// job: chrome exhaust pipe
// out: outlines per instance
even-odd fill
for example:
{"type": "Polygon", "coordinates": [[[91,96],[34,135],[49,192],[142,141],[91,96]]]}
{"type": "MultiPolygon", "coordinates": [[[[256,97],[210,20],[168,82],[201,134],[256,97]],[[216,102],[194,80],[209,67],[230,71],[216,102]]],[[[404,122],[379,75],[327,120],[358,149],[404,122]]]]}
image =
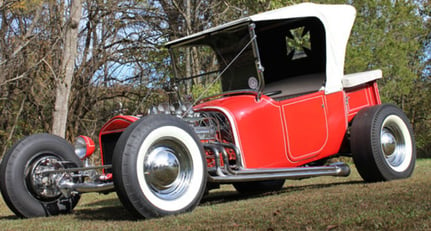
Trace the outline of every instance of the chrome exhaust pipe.
{"type": "Polygon", "coordinates": [[[222,183],[244,182],[251,181],[276,180],[283,179],[297,179],[313,177],[322,176],[348,176],[350,173],[350,169],[348,165],[344,163],[339,162],[328,166],[314,167],[282,168],[284,169],[258,169],[242,170],[238,171],[233,175],[213,176],[209,176],[209,182],[222,183]]]}

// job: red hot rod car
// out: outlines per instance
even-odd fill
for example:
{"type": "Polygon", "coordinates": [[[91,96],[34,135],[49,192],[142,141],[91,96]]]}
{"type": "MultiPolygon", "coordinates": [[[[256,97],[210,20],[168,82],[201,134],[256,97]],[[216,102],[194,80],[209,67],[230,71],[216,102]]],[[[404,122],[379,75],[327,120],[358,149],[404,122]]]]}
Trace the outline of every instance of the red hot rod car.
{"type": "Polygon", "coordinates": [[[281,189],[285,179],[296,179],[319,176],[347,176],[350,172],[349,165],[340,162],[324,165],[327,158],[343,155],[352,156],[357,169],[364,180],[370,182],[391,180],[409,177],[413,172],[416,156],[415,143],[411,127],[404,113],[394,105],[381,104],[376,80],[382,77],[382,71],[376,70],[345,75],[343,71],[346,46],[356,13],[353,7],[346,5],[323,5],[304,3],[250,16],[166,43],[166,48],[170,51],[174,75],[166,88],[170,101],[151,108],[146,116],[117,116],[108,121],[100,130],[99,141],[102,165],[90,166],[86,160],[95,151],[94,142],[86,136],[79,136],[74,147],[63,139],[49,134],[37,134],[25,138],[13,146],[3,159],[0,170],[1,192],[6,203],[15,214],[21,217],[45,216],[71,212],[83,192],[115,192],[125,207],[138,217],[156,217],[190,211],[198,204],[206,191],[220,184],[232,184],[240,192],[244,192],[281,189]]]}

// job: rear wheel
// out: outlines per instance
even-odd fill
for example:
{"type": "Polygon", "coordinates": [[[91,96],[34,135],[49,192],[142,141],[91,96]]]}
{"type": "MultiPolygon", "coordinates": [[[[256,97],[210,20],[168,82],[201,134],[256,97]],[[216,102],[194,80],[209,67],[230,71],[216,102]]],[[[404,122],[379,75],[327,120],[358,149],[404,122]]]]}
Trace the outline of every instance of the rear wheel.
{"type": "Polygon", "coordinates": [[[131,125],[121,136],[115,148],[113,159],[113,174],[118,196],[126,208],[138,217],[150,218],[190,211],[198,204],[205,190],[207,174],[202,145],[190,126],[176,117],[161,115],[154,115],[145,117],[131,125]]]}
{"type": "Polygon", "coordinates": [[[0,184],[1,192],[6,203],[15,214],[20,217],[35,217],[46,216],[70,213],[80,199],[80,194],[74,194],[69,197],[65,197],[57,187],[57,182],[65,176],[61,173],[57,173],[43,174],[44,171],[59,170],[67,168],[81,166],[81,162],[74,152],[74,148],[65,140],[59,137],[47,134],[37,134],[25,138],[11,148],[4,157],[0,167],[0,184]]]}
{"type": "Polygon", "coordinates": [[[281,189],[283,187],[285,180],[270,180],[266,181],[245,182],[234,183],[233,185],[236,190],[241,193],[257,193],[273,191],[277,191],[281,189]]]}
{"type": "Polygon", "coordinates": [[[364,180],[369,182],[384,181],[410,177],[414,169],[416,157],[416,151],[412,128],[405,114],[397,107],[393,105],[379,105],[361,110],[356,116],[351,127],[351,148],[354,162],[360,174],[364,180]]]}

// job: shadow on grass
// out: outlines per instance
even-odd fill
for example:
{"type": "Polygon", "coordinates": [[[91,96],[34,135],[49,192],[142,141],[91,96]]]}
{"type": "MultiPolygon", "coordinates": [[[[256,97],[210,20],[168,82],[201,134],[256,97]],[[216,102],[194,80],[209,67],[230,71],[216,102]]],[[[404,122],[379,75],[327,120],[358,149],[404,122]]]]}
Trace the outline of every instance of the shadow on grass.
{"type": "Polygon", "coordinates": [[[20,218],[14,215],[10,215],[6,216],[0,217],[0,220],[16,220],[20,219],[20,218]]]}
{"type": "Polygon", "coordinates": [[[134,216],[125,208],[121,204],[118,199],[109,199],[105,200],[99,201],[93,204],[98,208],[91,207],[91,204],[73,212],[73,214],[77,219],[86,220],[106,220],[127,221],[136,220],[134,216]],[[104,203],[111,204],[107,206],[102,204],[104,203]],[[117,205],[110,205],[112,204],[119,204],[117,205]]]}
{"type": "MultiPolygon", "coordinates": [[[[232,202],[232,201],[252,199],[264,196],[275,195],[292,192],[297,192],[312,189],[327,188],[339,185],[345,185],[364,184],[364,181],[349,181],[347,182],[342,182],[322,184],[313,184],[301,186],[288,186],[278,191],[259,193],[241,194],[235,191],[223,191],[211,192],[207,195],[203,197],[199,206],[207,206],[232,202]]],[[[100,200],[84,205],[73,213],[77,219],[86,220],[106,220],[127,221],[136,220],[136,218],[123,207],[117,197],[112,199],[100,200]]]]}
{"type": "Polygon", "coordinates": [[[278,191],[265,192],[249,193],[243,193],[241,194],[235,191],[229,191],[225,192],[223,191],[211,193],[211,192],[201,200],[200,206],[207,206],[216,204],[227,203],[232,201],[252,199],[271,195],[277,195],[285,193],[303,191],[308,189],[312,189],[327,188],[339,185],[347,185],[360,184],[364,184],[364,181],[349,181],[347,182],[342,182],[322,184],[314,184],[299,186],[291,186],[285,187],[278,191]]]}

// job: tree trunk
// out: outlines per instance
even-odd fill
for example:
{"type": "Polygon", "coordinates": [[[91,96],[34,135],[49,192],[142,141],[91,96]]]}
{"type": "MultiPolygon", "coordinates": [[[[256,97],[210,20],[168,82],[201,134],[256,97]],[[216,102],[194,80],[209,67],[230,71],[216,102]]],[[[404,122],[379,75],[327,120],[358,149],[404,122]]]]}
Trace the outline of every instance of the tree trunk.
{"type": "Polygon", "coordinates": [[[64,47],[61,68],[61,75],[57,78],[56,96],[53,117],[53,122],[52,133],[61,137],[66,137],[66,128],[68,115],[69,97],[71,89],[73,76],[74,72],[75,60],[77,52],[77,43],[79,28],[79,24],[81,16],[82,8],[81,0],[72,0],[70,7],[70,18],[66,20],[64,36],[64,47]]]}

